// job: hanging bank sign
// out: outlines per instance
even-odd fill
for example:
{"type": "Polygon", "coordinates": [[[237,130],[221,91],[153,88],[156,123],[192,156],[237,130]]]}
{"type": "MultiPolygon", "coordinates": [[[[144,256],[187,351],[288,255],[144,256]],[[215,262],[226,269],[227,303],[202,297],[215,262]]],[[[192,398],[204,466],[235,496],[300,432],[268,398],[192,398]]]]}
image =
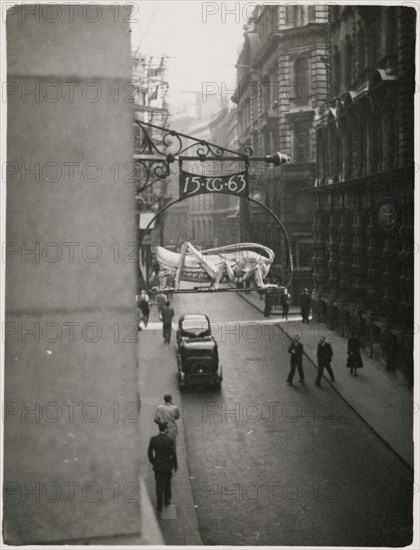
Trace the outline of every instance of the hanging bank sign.
{"type": "Polygon", "coordinates": [[[181,170],[179,177],[179,198],[182,199],[202,194],[227,194],[245,198],[249,198],[249,191],[248,176],[246,171],[235,174],[224,176],[210,176],[194,174],[181,170]]]}

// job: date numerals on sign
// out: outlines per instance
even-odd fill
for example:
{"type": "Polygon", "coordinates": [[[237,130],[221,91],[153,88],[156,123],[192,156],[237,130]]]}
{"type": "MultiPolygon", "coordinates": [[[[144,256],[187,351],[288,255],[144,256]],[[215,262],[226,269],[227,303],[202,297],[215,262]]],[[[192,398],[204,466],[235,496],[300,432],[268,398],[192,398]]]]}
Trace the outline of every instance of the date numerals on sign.
{"type": "Polygon", "coordinates": [[[202,176],[181,172],[180,177],[180,198],[189,197],[200,194],[217,193],[230,194],[240,196],[248,196],[248,189],[247,180],[245,172],[236,174],[229,176],[212,177],[202,176]]]}

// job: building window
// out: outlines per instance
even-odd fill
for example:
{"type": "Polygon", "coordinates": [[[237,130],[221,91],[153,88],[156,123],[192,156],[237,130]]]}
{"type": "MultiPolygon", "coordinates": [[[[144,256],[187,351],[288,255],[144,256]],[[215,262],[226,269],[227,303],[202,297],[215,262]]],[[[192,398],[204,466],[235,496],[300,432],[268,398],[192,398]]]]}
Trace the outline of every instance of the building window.
{"type": "Polygon", "coordinates": [[[304,6],[290,4],[285,6],[285,17],[287,25],[295,27],[300,26],[304,24],[304,6]]]}
{"type": "Polygon", "coordinates": [[[261,83],[262,85],[262,101],[263,109],[266,110],[270,109],[272,101],[271,100],[271,84],[269,75],[265,75],[267,76],[264,76],[261,83]]]}
{"type": "Polygon", "coordinates": [[[353,51],[351,39],[350,35],[346,35],[345,52],[345,63],[344,61],[345,67],[344,66],[345,74],[345,79],[344,84],[347,89],[352,81],[352,73],[353,55],[353,51]]]}
{"type": "Polygon", "coordinates": [[[358,149],[357,153],[357,157],[356,176],[361,176],[365,173],[366,163],[366,147],[367,137],[366,139],[367,132],[367,128],[365,122],[361,121],[357,128],[358,139],[357,144],[358,149]]]}
{"type": "Polygon", "coordinates": [[[309,73],[308,62],[307,58],[303,57],[299,57],[294,63],[294,69],[295,95],[296,93],[295,103],[307,103],[309,96],[309,73]]]}
{"type": "Polygon", "coordinates": [[[331,84],[330,97],[337,97],[340,92],[341,70],[341,65],[340,52],[337,46],[334,47],[333,61],[332,80],[331,84]]]}
{"type": "Polygon", "coordinates": [[[253,132],[252,137],[252,147],[254,151],[254,153],[258,154],[260,153],[259,149],[258,136],[258,132],[253,132]]]}
{"type": "Polygon", "coordinates": [[[271,153],[273,150],[271,143],[271,132],[268,130],[266,130],[263,135],[264,143],[264,154],[271,154],[271,153]]]}
{"type": "Polygon", "coordinates": [[[318,182],[320,185],[324,183],[326,178],[328,167],[328,151],[327,132],[327,128],[322,127],[317,130],[317,141],[316,139],[317,147],[317,154],[318,176],[318,182]]]}
{"type": "Polygon", "coordinates": [[[367,27],[369,31],[367,35],[368,46],[367,50],[368,58],[368,65],[373,68],[377,63],[379,55],[380,49],[380,12],[378,6],[373,6],[375,7],[370,7],[368,12],[369,16],[367,23],[367,27]]]}
{"type": "Polygon", "coordinates": [[[385,28],[386,36],[386,55],[397,55],[397,34],[398,30],[397,25],[398,21],[397,16],[397,9],[394,7],[385,7],[386,13],[385,17],[386,23],[386,30],[385,28]]]}
{"type": "Polygon", "coordinates": [[[345,179],[349,179],[352,177],[353,169],[353,129],[350,125],[347,129],[345,140],[345,158],[344,175],[345,179]]]}
{"type": "Polygon", "coordinates": [[[357,63],[358,67],[357,68],[359,74],[366,68],[366,38],[364,29],[361,27],[359,30],[357,38],[357,63]]]}
{"type": "Polygon", "coordinates": [[[307,161],[310,157],[309,144],[309,128],[307,122],[296,122],[294,128],[294,161],[299,162],[303,162],[307,161]]]}
{"type": "Polygon", "coordinates": [[[315,20],[315,6],[310,6],[312,5],[308,6],[308,22],[314,22],[315,20]]]}
{"type": "Polygon", "coordinates": [[[331,146],[331,156],[329,170],[328,170],[333,183],[337,183],[339,181],[341,170],[341,145],[340,136],[338,131],[335,125],[331,124],[329,128],[330,132],[331,146]]]}

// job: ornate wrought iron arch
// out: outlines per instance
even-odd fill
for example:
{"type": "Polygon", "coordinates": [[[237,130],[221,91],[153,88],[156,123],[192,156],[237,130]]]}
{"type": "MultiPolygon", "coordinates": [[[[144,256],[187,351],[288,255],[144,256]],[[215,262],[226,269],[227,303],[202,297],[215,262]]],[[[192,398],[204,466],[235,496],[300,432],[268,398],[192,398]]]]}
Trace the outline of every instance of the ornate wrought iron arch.
{"type": "MultiPolygon", "coordinates": [[[[183,161],[238,161],[243,162],[247,175],[250,161],[265,162],[277,165],[284,163],[279,153],[270,156],[260,157],[254,157],[252,147],[245,147],[243,153],[232,150],[213,143],[143,121],[138,116],[135,121],[140,130],[140,138],[134,158],[145,171],[145,183],[138,188],[137,194],[140,194],[155,183],[168,177],[171,173],[170,165],[178,160],[181,167],[183,161]],[[156,130],[161,134],[160,139],[154,141],[152,133],[156,130]]],[[[283,224],[275,213],[264,204],[249,196],[247,200],[256,204],[264,209],[276,222],[285,240],[287,249],[287,260],[285,282],[284,286],[288,287],[291,283],[293,272],[293,259],[289,237],[283,224]]],[[[182,201],[181,197],[164,205],[157,211],[144,230],[138,244],[138,249],[141,249],[145,234],[159,216],[161,214],[172,206],[182,201]]],[[[140,270],[141,279],[143,277],[140,270]]]]}

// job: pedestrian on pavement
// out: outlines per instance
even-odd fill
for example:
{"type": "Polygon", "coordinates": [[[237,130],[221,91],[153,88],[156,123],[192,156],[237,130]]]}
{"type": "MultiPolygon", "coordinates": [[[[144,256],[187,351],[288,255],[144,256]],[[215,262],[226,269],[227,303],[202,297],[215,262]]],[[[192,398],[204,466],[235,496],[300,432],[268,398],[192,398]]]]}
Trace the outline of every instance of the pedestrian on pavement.
{"type": "Polygon", "coordinates": [[[302,322],[305,323],[309,324],[309,319],[311,303],[311,299],[307,288],[306,287],[302,293],[301,292],[300,298],[301,314],[302,318],[302,322]]]}
{"type": "Polygon", "coordinates": [[[167,299],[166,295],[162,293],[158,293],[156,297],[157,307],[160,320],[161,318],[162,320],[161,313],[162,315],[162,310],[166,303],[167,299]]]}
{"type": "Polygon", "coordinates": [[[348,355],[347,363],[346,367],[350,369],[350,374],[353,375],[353,370],[355,376],[358,376],[356,371],[360,368],[363,368],[363,363],[360,351],[360,342],[355,332],[352,332],[350,337],[348,340],[348,347],[347,351],[348,355]]]}
{"type": "Polygon", "coordinates": [[[154,422],[159,425],[165,422],[168,426],[168,435],[176,442],[178,431],[176,420],[180,419],[180,412],[177,406],[173,404],[172,395],[166,394],[164,397],[164,404],[162,404],[157,407],[154,419],[154,422]]]}
{"type": "Polygon", "coordinates": [[[166,301],[165,305],[162,309],[162,313],[161,313],[163,325],[163,337],[165,343],[170,343],[171,338],[172,326],[172,320],[174,316],[174,309],[170,306],[170,302],[166,301]]]}
{"type": "Polygon", "coordinates": [[[173,290],[175,283],[175,277],[171,274],[167,276],[166,283],[167,287],[168,287],[172,290],[168,290],[168,299],[171,300],[173,296],[173,290]]]}
{"type": "Polygon", "coordinates": [[[288,316],[290,303],[291,301],[291,297],[286,288],[284,291],[282,295],[281,296],[282,314],[282,318],[286,318],[286,320],[288,320],[288,316]]]}
{"type": "Polygon", "coordinates": [[[333,354],[332,348],[330,344],[326,341],[326,337],[322,336],[318,345],[317,351],[318,369],[318,373],[315,384],[317,387],[321,387],[321,381],[324,369],[325,367],[330,377],[332,383],[335,379],[331,366],[331,362],[333,354]]]}
{"type": "Polygon", "coordinates": [[[166,422],[159,424],[159,434],[150,438],[148,450],[148,458],[153,467],[155,475],[156,486],[157,508],[158,513],[162,511],[163,499],[166,506],[169,506],[172,498],[171,489],[171,484],[172,470],[177,471],[178,465],[174,440],[168,436],[168,427],[166,422]]]}
{"type": "Polygon", "coordinates": [[[290,371],[287,380],[287,384],[291,385],[293,382],[294,375],[297,367],[301,383],[304,383],[304,375],[302,363],[303,355],[303,345],[300,343],[298,335],[295,335],[291,344],[289,347],[288,351],[291,355],[290,362],[290,371]]]}
{"type": "Polygon", "coordinates": [[[142,318],[142,313],[140,308],[140,304],[138,301],[137,304],[136,310],[137,318],[138,331],[142,331],[141,323],[140,325],[142,318]]]}
{"type": "Polygon", "coordinates": [[[272,293],[271,290],[267,289],[265,293],[265,302],[264,317],[268,317],[270,314],[274,304],[274,298],[272,293]]]}
{"type": "Polygon", "coordinates": [[[146,291],[142,290],[140,295],[140,299],[139,306],[142,313],[142,319],[145,327],[147,327],[150,311],[149,301],[150,301],[149,297],[146,291]]]}

